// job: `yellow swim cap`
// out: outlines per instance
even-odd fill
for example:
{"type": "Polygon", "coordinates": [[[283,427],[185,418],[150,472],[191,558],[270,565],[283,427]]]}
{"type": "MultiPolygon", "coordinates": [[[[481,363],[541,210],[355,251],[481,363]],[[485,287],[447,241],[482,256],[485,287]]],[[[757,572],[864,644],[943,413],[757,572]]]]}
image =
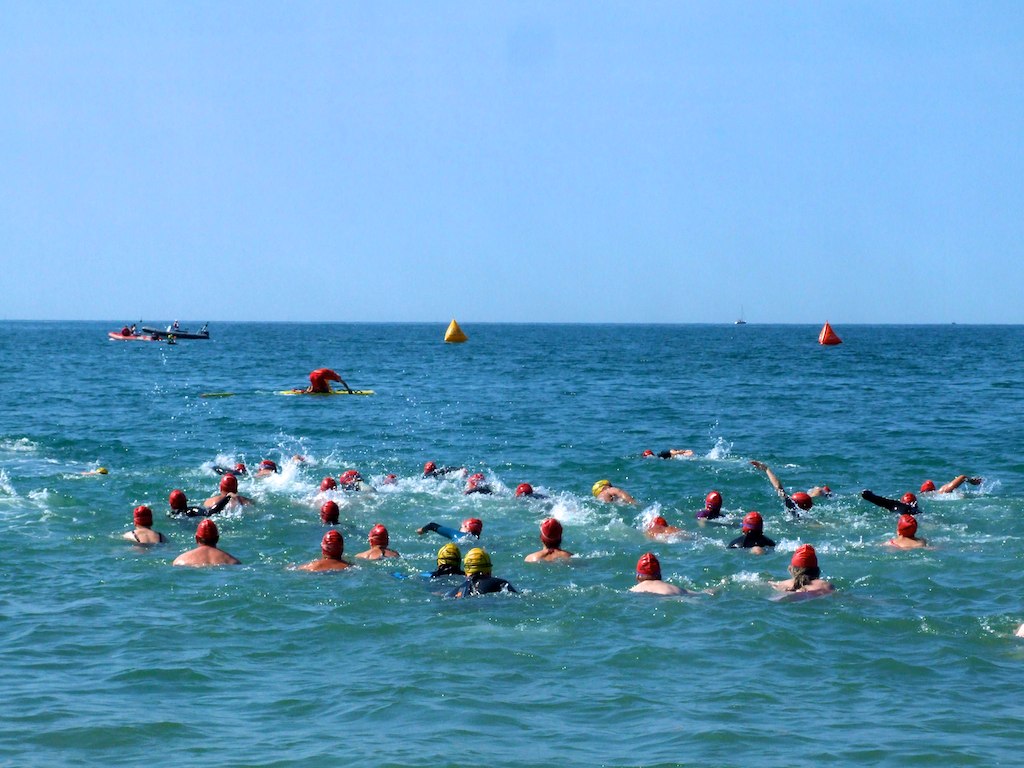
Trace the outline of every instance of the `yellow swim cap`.
{"type": "Polygon", "coordinates": [[[453,543],[448,543],[440,548],[437,554],[437,565],[446,565],[458,567],[462,559],[461,551],[458,546],[453,543]]]}
{"type": "Polygon", "coordinates": [[[95,471],[99,474],[105,475],[108,474],[108,469],[105,467],[100,467],[95,471]]]}
{"type": "Polygon", "coordinates": [[[466,554],[463,567],[466,574],[471,576],[477,574],[490,575],[492,568],[492,564],[488,553],[482,548],[473,548],[466,554]]]}
{"type": "Polygon", "coordinates": [[[592,488],[592,492],[593,496],[597,496],[607,487],[611,486],[611,482],[607,479],[603,479],[598,481],[594,484],[592,488]]]}

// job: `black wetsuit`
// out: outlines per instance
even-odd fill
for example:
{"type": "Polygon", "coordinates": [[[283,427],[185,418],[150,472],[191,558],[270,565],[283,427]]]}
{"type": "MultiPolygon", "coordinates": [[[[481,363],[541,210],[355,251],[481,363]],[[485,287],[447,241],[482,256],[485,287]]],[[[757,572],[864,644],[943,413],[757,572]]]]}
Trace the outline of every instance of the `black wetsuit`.
{"type": "Polygon", "coordinates": [[[869,490],[864,490],[861,494],[862,498],[878,506],[898,514],[906,514],[917,515],[921,511],[916,504],[907,504],[901,501],[878,496],[869,490]]]}
{"type": "Polygon", "coordinates": [[[487,575],[478,574],[470,577],[459,587],[449,592],[446,596],[458,598],[505,591],[512,593],[517,593],[516,589],[506,580],[487,575]]]}
{"type": "Polygon", "coordinates": [[[656,455],[660,458],[664,459],[668,459],[672,458],[672,454],[669,450],[665,450],[657,453],[656,455]]]}
{"type": "Polygon", "coordinates": [[[440,477],[450,473],[463,471],[464,467],[454,467],[447,466],[443,467],[437,468],[429,472],[425,472],[423,475],[424,478],[433,477],[440,477]]]}
{"type": "Polygon", "coordinates": [[[465,495],[474,494],[487,494],[485,495],[493,494],[493,490],[489,486],[485,484],[479,484],[472,488],[465,490],[464,493],[465,495]]]}
{"type": "Polygon", "coordinates": [[[429,578],[437,578],[449,576],[465,576],[465,572],[458,567],[458,566],[445,564],[440,566],[434,571],[428,574],[429,578]]]}
{"type": "Polygon", "coordinates": [[[734,539],[728,544],[728,548],[774,547],[776,543],[759,532],[749,531],[734,539]]]}
{"type": "Polygon", "coordinates": [[[207,517],[221,512],[230,502],[232,497],[226,493],[223,498],[210,508],[203,506],[190,506],[179,510],[171,509],[168,513],[168,517],[207,517]]]}

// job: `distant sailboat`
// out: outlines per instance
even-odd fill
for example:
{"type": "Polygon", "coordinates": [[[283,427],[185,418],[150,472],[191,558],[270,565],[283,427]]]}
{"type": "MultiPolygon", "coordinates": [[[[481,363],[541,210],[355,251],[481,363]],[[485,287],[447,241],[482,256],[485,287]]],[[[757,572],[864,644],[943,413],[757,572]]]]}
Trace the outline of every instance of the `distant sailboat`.
{"type": "Polygon", "coordinates": [[[741,305],[741,310],[740,317],[735,322],[736,325],[742,325],[746,324],[746,322],[744,318],[744,313],[743,308],[741,305]]]}

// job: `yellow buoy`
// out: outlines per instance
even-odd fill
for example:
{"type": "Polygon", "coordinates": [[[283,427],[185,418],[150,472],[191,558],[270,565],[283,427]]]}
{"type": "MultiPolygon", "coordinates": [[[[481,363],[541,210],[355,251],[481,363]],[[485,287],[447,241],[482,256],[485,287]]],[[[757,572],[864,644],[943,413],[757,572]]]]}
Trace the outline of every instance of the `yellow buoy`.
{"type": "Polygon", "coordinates": [[[467,341],[468,338],[453,317],[450,323],[445,334],[444,341],[447,343],[461,343],[467,341]]]}

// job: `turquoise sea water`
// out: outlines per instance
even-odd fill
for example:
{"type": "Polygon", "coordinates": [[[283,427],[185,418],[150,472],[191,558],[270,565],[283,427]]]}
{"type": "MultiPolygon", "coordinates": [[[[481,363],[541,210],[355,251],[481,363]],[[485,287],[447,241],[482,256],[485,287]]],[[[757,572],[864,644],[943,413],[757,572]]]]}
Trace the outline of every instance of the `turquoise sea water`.
{"type": "Polygon", "coordinates": [[[0,654],[0,763],[12,765],[142,765],[300,766],[333,762],[395,766],[1019,765],[1024,708],[1018,703],[1024,644],[1012,634],[1024,618],[1023,532],[1024,328],[837,326],[845,344],[822,349],[813,326],[556,326],[464,324],[469,343],[445,346],[442,325],[211,324],[212,340],[164,345],[107,341],[120,323],[0,323],[0,654]],[[196,521],[163,518],[168,491],[181,487],[195,503],[216,491],[214,464],[255,463],[271,457],[286,469],[268,480],[242,479],[240,490],[257,504],[219,518],[222,546],[245,563],[233,569],[172,569],[171,559],[192,546],[196,521]],[[496,572],[523,592],[461,601],[442,599],[414,575],[431,567],[442,538],[414,534],[428,520],[457,525],[466,516],[480,516],[496,572]],[[319,555],[318,481],[354,467],[377,485],[377,493],[338,495],[348,555],[365,549],[366,530],[383,521],[402,559],[334,574],[308,574],[290,569],[319,555]],[[985,476],[984,484],[941,498],[923,498],[919,531],[935,548],[901,553],[878,546],[894,534],[895,517],[859,499],[862,487],[896,498],[930,477],[940,484],[961,473],[985,476]],[[758,508],[779,548],[762,557],[724,549],[736,528],[695,526],[693,516],[712,487],[723,492],[728,522],[758,508]],[[774,603],[767,581],[784,578],[791,553],[802,542],[813,543],[836,595],[799,603],[774,603]],[[659,556],[668,581],[714,595],[665,600],[628,593],[637,557],[649,549],[659,556]],[[837,493],[798,521],[790,520],[752,459],[767,461],[790,491],[826,483],[837,493]],[[332,366],[354,387],[375,389],[374,397],[288,398],[270,392],[305,385],[309,369],[332,366]],[[538,523],[558,516],[575,559],[569,565],[525,565],[522,556],[538,548],[538,523]],[[484,472],[497,495],[463,496],[461,480],[420,480],[427,459],[484,472]],[[121,539],[138,503],[152,506],[169,545],[142,551],[121,539]],[[650,542],[637,527],[656,512],[690,533],[676,542],[650,542]],[[641,500],[637,508],[598,504],[589,488],[606,477],[641,500]],[[548,502],[516,500],[511,491],[524,480],[551,496],[548,502]],[[640,459],[642,450],[693,448],[691,459],[640,459]],[[379,484],[389,471],[401,478],[395,487],[379,484]],[[80,475],[102,464],[107,476],[80,475]]]}

